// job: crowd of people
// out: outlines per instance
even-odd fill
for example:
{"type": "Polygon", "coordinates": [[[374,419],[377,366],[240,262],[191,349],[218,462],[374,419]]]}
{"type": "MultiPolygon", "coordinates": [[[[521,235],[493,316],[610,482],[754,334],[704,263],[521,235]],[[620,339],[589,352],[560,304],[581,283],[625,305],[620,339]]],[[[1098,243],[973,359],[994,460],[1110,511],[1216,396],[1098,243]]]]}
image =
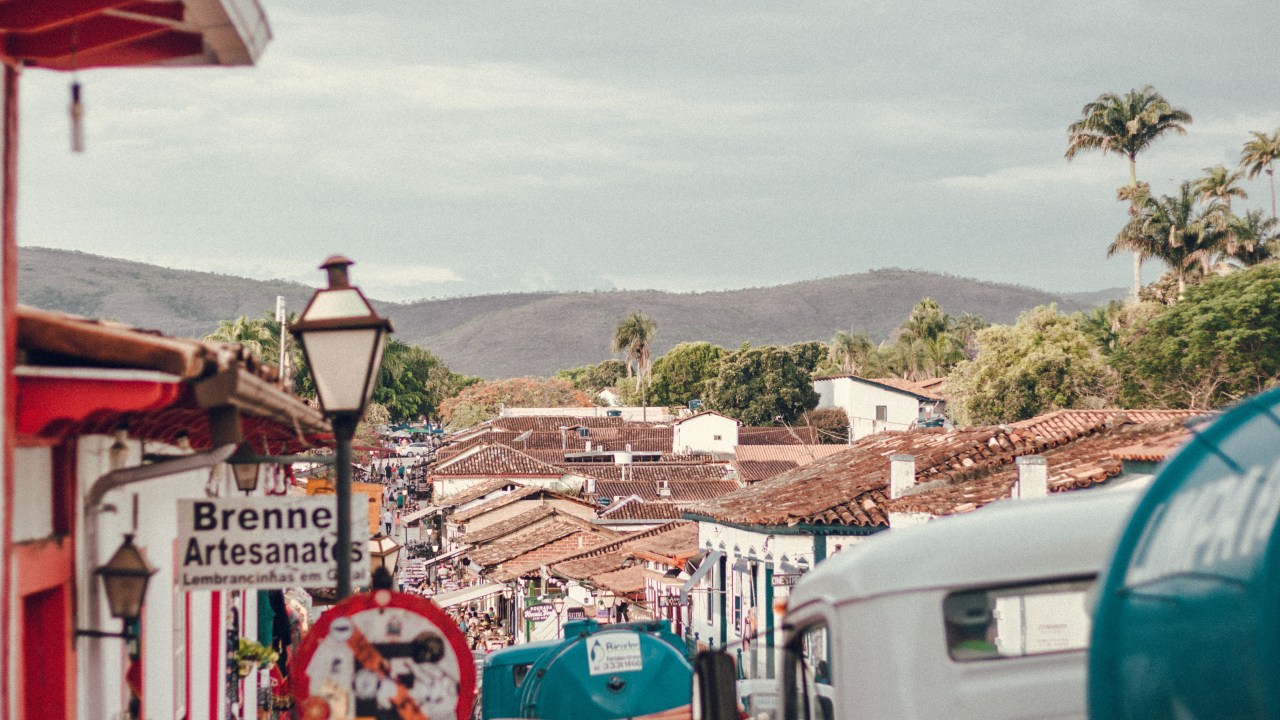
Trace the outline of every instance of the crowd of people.
{"type": "Polygon", "coordinates": [[[501,624],[490,612],[479,612],[471,607],[466,609],[449,609],[448,614],[459,627],[467,638],[469,646],[472,650],[480,650],[487,651],[509,646],[512,642],[512,638],[502,629],[501,624]]]}

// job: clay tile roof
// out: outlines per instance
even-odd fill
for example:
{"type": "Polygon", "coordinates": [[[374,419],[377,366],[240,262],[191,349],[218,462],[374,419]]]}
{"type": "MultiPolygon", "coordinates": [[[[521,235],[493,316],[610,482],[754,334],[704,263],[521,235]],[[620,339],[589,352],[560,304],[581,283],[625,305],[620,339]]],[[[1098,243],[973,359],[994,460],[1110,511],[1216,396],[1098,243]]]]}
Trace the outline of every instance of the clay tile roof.
{"type": "Polygon", "coordinates": [[[587,550],[569,554],[548,563],[549,568],[559,575],[578,580],[592,578],[600,574],[621,568],[633,562],[629,554],[634,548],[647,549],[650,543],[656,542],[659,548],[674,544],[684,550],[689,536],[692,531],[692,552],[697,550],[697,524],[677,521],[644,531],[630,534],[587,550]],[[665,543],[658,539],[671,535],[665,543]]]}
{"type": "Polygon", "coordinates": [[[475,531],[466,533],[463,541],[473,546],[479,546],[508,535],[515,533],[524,528],[531,527],[545,518],[561,515],[553,506],[540,505],[530,510],[503,521],[495,523],[475,531]]]}
{"type": "Polygon", "coordinates": [[[516,476],[559,477],[565,474],[556,467],[540,461],[511,447],[503,445],[484,445],[470,453],[435,465],[431,474],[437,476],[462,476],[466,477],[485,476],[516,476]]]}
{"type": "Polygon", "coordinates": [[[780,460],[764,461],[738,460],[733,463],[738,472],[738,479],[747,484],[761,481],[799,466],[797,462],[780,460]]]}
{"type": "Polygon", "coordinates": [[[524,532],[513,535],[479,549],[472,550],[469,555],[472,561],[482,566],[496,565],[546,545],[561,538],[581,532],[579,525],[560,518],[553,522],[532,528],[524,532]]]}
{"type": "Polygon", "coordinates": [[[814,445],[819,443],[817,432],[816,428],[805,426],[798,426],[793,428],[779,427],[741,427],[738,431],[738,445],[814,445]]]}
{"type": "Polygon", "coordinates": [[[645,552],[670,558],[694,555],[698,549],[698,528],[696,523],[688,522],[677,522],[665,527],[670,529],[651,535],[642,536],[637,539],[628,541],[626,547],[632,552],[645,552]]]}
{"type": "Polygon", "coordinates": [[[644,590],[645,582],[645,572],[643,566],[633,566],[593,576],[593,583],[598,587],[624,594],[636,593],[644,590]]]}
{"type": "Polygon", "coordinates": [[[601,481],[596,483],[596,497],[624,497],[637,494],[641,499],[648,501],[683,503],[691,503],[718,497],[739,488],[738,482],[730,481],[672,481],[668,483],[670,494],[667,496],[659,495],[657,481],[601,481]]]}
{"type": "Polygon", "coordinates": [[[1123,435],[1139,428],[1151,433],[1171,430],[1193,413],[1178,411],[1061,411],[1010,426],[884,432],[862,438],[835,455],[787,471],[749,487],[686,508],[686,514],[729,522],[764,525],[828,524],[846,526],[881,526],[885,524],[890,455],[901,453],[915,455],[917,492],[893,504],[893,509],[947,514],[967,505],[977,506],[1006,495],[1016,473],[1014,461],[1020,455],[1043,454],[1050,458],[1051,487],[1058,490],[1088,486],[1120,472],[1119,462],[1110,451],[1132,443],[1140,435],[1130,435],[1122,442],[1081,445],[1080,455],[1062,454],[1054,459],[1050,451],[1098,434],[1123,435]],[[1104,457],[1092,459],[1083,448],[1102,447],[1104,457]],[[937,492],[932,502],[924,502],[929,492],[937,492]]]}
{"type": "Polygon", "coordinates": [[[557,500],[577,504],[587,508],[595,509],[595,504],[582,499],[536,486],[529,486],[520,488],[502,496],[492,499],[474,507],[454,514],[449,517],[449,521],[455,523],[464,523],[476,517],[522,500],[540,499],[544,502],[548,500],[557,500]]]}
{"type": "Polygon", "coordinates": [[[581,417],[573,416],[519,416],[515,417],[499,417],[493,421],[494,427],[509,431],[522,432],[527,430],[542,431],[554,431],[558,433],[560,427],[583,427],[592,428],[619,427],[624,425],[624,419],[620,417],[600,416],[581,417]]]}
{"type": "Polygon", "coordinates": [[[496,572],[489,572],[491,578],[500,582],[518,577],[538,574],[542,566],[550,564],[573,553],[580,552],[584,549],[611,543],[618,538],[618,533],[602,528],[580,530],[531,549],[501,563],[496,572]]]}
{"type": "Polygon", "coordinates": [[[710,463],[687,463],[683,464],[651,463],[646,462],[623,465],[600,463],[582,463],[558,465],[563,471],[592,477],[601,482],[633,481],[654,482],[661,480],[679,482],[720,481],[725,479],[729,468],[728,464],[710,463]]]}
{"type": "Polygon", "coordinates": [[[626,520],[679,520],[682,516],[681,506],[675,503],[665,502],[647,502],[633,495],[632,499],[611,506],[599,514],[599,518],[617,521],[626,520]]]}
{"type": "MultiPolygon", "coordinates": [[[[1180,419],[1141,424],[1131,423],[1104,425],[1096,431],[1040,451],[1047,463],[1049,492],[1085,489],[1120,474],[1123,468],[1117,451],[1154,442],[1163,445],[1190,436],[1180,419]]],[[[945,515],[965,512],[1009,496],[1018,476],[1017,465],[1008,464],[958,482],[926,487],[917,492],[887,503],[886,508],[897,511],[926,512],[935,515],[945,515]]]]}
{"type": "Polygon", "coordinates": [[[508,479],[494,479],[473,486],[463,491],[442,497],[436,504],[441,507],[456,507],[472,502],[490,494],[510,488],[517,489],[525,486],[521,483],[508,479]]]}
{"type": "Polygon", "coordinates": [[[745,483],[758,482],[800,465],[806,464],[843,451],[848,446],[842,445],[740,445],[735,447],[736,461],[733,463],[738,472],[738,479],[745,483]]]}

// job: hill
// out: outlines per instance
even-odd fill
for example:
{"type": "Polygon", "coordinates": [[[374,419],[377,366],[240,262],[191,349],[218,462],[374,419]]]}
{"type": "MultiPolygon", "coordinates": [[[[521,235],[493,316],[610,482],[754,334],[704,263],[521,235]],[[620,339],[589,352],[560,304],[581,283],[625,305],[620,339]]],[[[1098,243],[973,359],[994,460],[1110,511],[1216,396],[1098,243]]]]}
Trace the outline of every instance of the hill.
{"type": "MultiPolygon", "coordinates": [[[[655,358],[680,342],[704,340],[727,347],[829,339],[837,330],[862,331],[881,341],[889,336],[921,298],[932,297],[950,314],[975,313],[992,323],[1011,323],[1024,310],[1051,302],[1068,312],[1089,307],[1085,299],[1123,295],[1123,290],[1060,296],[1020,286],[997,284],[927,272],[889,269],[764,288],[698,293],[627,291],[584,293],[515,293],[401,303],[375,302],[380,311],[394,319],[399,340],[428,347],[454,370],[490,378],[546,374],[610,358],[613,327],[629,312],[639,309],[658,324],[653,353],[655,358]]],[[[259,316],[273,308],[276,295],[284,295],[291,310],[301,309],[314,289],[286,281],[259,281],[225,275],[171,269],[82,253],[38,248],[20,249],[19,301],[36,307],[120,321],[181,336],[199,336],[210,332],[220,321],[244,315],[259,316]]]]}

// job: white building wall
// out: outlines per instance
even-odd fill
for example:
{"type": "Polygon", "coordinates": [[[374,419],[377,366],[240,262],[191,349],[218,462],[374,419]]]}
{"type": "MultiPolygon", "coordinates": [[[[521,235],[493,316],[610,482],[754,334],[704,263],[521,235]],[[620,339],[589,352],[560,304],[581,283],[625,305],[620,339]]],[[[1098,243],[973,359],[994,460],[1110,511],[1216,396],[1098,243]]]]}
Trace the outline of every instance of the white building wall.
{"type": "Polygon", "coordinates": [[[920,399],[908,394],[890,390],[849,378],[815,380],[814,387],[820,398],[818,407],[839,407],[845,410],[849,418],[851,430],[851,439],[855,440],[884,430],[907,430],[919,419],[920,399]],[[886,421],[876,421],[876,406],[886,406],[886,421]]]}
{"type": "Polygon", "coordinates": [[[673,425],[673,453],[733,453],[738,441],[738,421],[715,414],[703,414],[673,425]]]}
{"type": "MultiPolygon", "coordinates": [[[[187,616],[185,594],[176,591],[177,541],[177,500],[207,497],[207,482],[223,497],[233,493],[234,481],[227,465],[218,466],[212,478],[208,469],[142,481],[107,492],[101,509],[84,508],[86,494],[98,479],[111,469],[109,449],[115,438],[96,436],[82,438],[78,445],[79,506],[85,513],[78,520],[82,541],[77,548],[76,627],[118,631],[119,621],[111,619],[101,585],[90,573],[110,558],[128,533],[156,571],[148,586],[143,613],[144,717],[188,717],[193,720],[229,717],[223,699],[215,713],[210,714],[210,703],[226,694],[221,672],[211,678],[210,661],[223,668],[225,632],[216,638],[210,633],[213,612],[220,613],[222,630],[226,630],[228,592],[219,593],[218,607],[210,607],[213,593],[194,593],[191,604],[196,616],[187,616]],[[138,518],[135,530],[132,515],[134,497],[138,497],[138,518]]],[[[78,717],[115,717],[117,707],[122,711],[127,695],[117,695],[117,688],[125,688],[124,675],[129,665],[121,639],[77,639],[78,717]]],[[[241,636],[256,636],[256,602],[241,603],[241,636]]],[[[141,444],[129,440],[125,468],[141,464],[141,444]]],[[[177,448],[147,444],[147,452],[178,452],[177,448]]],[[[256,718],[256,703],[246,703],[244,718],[256,718]]]]}

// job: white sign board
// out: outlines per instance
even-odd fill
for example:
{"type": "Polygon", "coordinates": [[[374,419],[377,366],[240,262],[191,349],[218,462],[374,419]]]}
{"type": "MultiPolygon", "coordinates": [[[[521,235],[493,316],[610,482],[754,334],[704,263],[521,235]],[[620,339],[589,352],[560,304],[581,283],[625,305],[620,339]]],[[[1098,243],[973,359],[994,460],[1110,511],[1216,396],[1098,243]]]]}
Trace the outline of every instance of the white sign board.
{"type": "Polygon", "coordinates": [[[602,632],[588,638],[588,666],[590,676],[620,672],[638,671],[642,669],[641,640],[639,634],[632,632],[602,632]]]}
{"type": "MultiPolygon", "coordinates": [[[[337,532],[335,495],[286,497],[183,499],[178,504],[177,582],[181,591],[233,588],[281,589],[291,587],[328,587],[336,585],[336,556],[337,532]]],[[[364,495],[353,501],[351,560],[353,587],[368,585],[370,577],[368,520],[364,495]]]]}
{"type": "Polygon", "coordinates": [[[1025,653],[1033,654],[1086,648],[1091,627],[1090,616],[1086,608],[1084,591],[1035,594],[1024,597],[1025,653]]]}

